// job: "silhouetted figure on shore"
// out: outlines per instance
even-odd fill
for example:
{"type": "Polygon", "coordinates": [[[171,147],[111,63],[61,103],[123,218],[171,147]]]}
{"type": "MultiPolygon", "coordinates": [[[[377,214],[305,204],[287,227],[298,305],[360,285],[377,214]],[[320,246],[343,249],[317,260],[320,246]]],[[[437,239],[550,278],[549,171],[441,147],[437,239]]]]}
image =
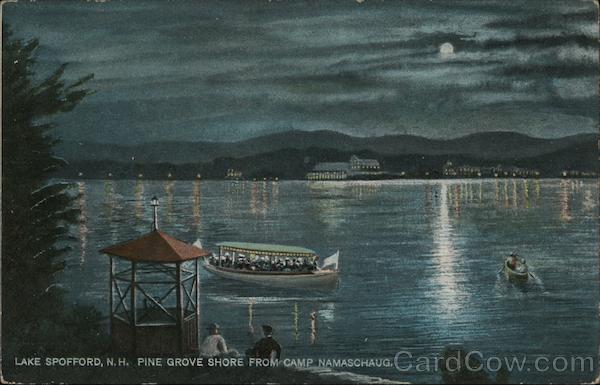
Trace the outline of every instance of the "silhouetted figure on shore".
{"type": "Polygon", "coordinates": [[[208,326],[209,334],[204,340],[200,348],[200,355],[204,357],[238,357],[238,352],[234,349],[228,350],[228,348],[224,338],[220,333],[220,329],[219,324],[213,323],[208,326]]]}
{"type": "Polygon", "coordinates": [[[252,348],[247,351],[247,356],[249,357],[274,360],[280,358],[281,354],[281,347],[277,341],[272,337],[273,329],[270,325],[262,325],[263,332],[264,334],[264,338],[260,339],[252,348]]]}

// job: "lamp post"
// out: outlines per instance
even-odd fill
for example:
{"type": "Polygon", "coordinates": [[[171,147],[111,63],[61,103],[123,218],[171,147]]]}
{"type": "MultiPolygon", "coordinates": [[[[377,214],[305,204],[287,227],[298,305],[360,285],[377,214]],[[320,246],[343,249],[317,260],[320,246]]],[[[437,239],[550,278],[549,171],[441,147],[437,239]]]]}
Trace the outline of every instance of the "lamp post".
{"type": "Polygon", "coordinates": [[[153,218],[152,231],[154,231],[158,230],[158,219],[157,212],[159,204],[159,199],[155,196],[154,195],[151,199],[151,205],[153,208],[153,218]]]}

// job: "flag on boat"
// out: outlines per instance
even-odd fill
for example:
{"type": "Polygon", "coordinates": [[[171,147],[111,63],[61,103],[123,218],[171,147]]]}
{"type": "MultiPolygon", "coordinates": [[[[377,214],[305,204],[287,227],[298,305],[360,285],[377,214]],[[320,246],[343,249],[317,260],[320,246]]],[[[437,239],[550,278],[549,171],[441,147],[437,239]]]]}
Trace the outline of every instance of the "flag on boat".
{"type": "Polygon", "coordinates": [[[338,251],[332,255],[324,259],[323,262],[322,269],[329,268],[336,270],[338,269],[339,257],[339,249],[338,251]]]}

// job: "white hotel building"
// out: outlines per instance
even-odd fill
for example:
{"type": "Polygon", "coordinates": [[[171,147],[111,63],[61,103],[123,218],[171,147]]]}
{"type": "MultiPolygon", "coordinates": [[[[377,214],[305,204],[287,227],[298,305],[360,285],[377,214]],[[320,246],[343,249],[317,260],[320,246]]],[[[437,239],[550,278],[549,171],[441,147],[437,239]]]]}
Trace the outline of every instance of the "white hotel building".
{"type": "Polygon", "coordinates": [[[363,159],[359,158],[355,155],[352,155],[349,162],[325,162],[317,163],[311,172],[306,175],[307,180],[342,180],[355,178],[368,177],[379,175],[382,173],[381,167],[378,161],[374,159],[363,159]]]}

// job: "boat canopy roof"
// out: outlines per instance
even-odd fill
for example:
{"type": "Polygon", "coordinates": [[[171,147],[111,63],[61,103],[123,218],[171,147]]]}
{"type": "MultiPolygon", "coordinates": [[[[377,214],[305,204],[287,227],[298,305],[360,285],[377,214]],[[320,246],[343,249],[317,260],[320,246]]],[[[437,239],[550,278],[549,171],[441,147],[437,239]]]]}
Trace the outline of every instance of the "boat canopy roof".
{"type": "Polygon", "coordinates": [[[308,257],[315,257],[316,255],[315,251],[307,248],[296,246],[273,244],[238,242],[221,242],[216,245],[222,248],[238,252],[255,253],[263,253],[276,256],[285,256],[308,257]]]}

